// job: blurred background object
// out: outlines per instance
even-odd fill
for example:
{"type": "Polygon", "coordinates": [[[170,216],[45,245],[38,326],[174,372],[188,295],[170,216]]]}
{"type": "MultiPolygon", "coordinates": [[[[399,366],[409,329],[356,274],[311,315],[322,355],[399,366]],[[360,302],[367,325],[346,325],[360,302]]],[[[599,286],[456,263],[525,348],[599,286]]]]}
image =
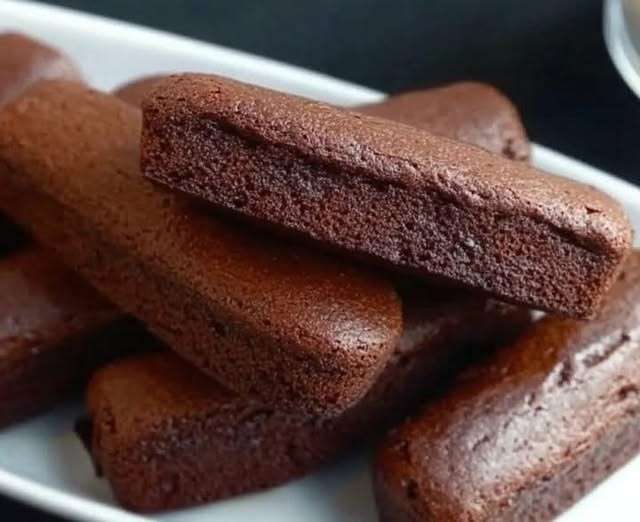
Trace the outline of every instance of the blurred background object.
{"type": "Polygon", "coordinates": [[[604,24],[605,39],[614,63],[629,86],[640,97],[640,0],[605,0],[604,24]]]}
{"type": "Polygon", "coordinates": [[[640,102],[618,73],[608,54],[603,35],[603,0],[545,0],[541,2],[525,3],[508,0],[394,0],[270,0],[266,2],[251,0],[155,0],[151,2],[132,2],[128,0],[49,0],[50,3],[93,12],[183,34],[292,63],[389,92],[434,85],[455,80],[472,79],[490,82],[507,92],[520,108],[532,139],[640,184],[636,166],[640,163],[640,102]]]}

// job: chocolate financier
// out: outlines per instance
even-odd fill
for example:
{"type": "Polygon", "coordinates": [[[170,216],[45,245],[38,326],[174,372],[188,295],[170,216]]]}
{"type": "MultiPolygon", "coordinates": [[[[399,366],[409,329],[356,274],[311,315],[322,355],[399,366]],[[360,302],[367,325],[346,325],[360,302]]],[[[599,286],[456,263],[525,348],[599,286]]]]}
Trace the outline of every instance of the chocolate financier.
{"type": "Polygon", "coordinates": [[[389,267],[493,294],[502,299],[579,317],[592,317],[631,247],[632,228],[620,206],[609,197],[588,186],[540,172],[524,164],[416,128],[214,76],[190,74],[171,77],[158,83],[143,105],[142,164],[144,174],[151,179],[206,200],[262,224],[389,267]]]}
{"type": "MultiPolygon", "coordinates": [[[[20,335],[12,331],[11,349],[5,344],[3,360],[12,362],[3,364],[4,374],[0,379],[0,425],[5,425],[46,409],[64,396],[86,378],[90,371],[102,362],[126,351],[133,344],[146,344],[143,333],[133,329],[132,322],[112,308],[100,297],[92,301],[90,291],[69,271],[61,267],[46,251],[34,247],[0,263],[0,289],[4,286],[6,299],[10,298],[9,283],[14,292],[19,285],[28,284],[28,290],[20,286],[25,302],[21,304],[14,300],[10,308],[5,302],[3,318],[8,321],[9,314],[13,320],[4,324],[22,325],[20,335]],[[46,348],[32,351],[23,348],[36,337],[39,345],[46,348]],[[69,328],[68,317],[74,317],[76,328],[69,328]],[[58,314],[43,314],[42,310],[57,310],[58,314]],[[101,314],[102,322],[93,320],[101,314]],[[104,335],[98,326],[103,323],[104,335]],[[66,291],[60,296],[60,288],[66,291]],[[111,314],[113,321],[106,320],[111,314]]],[[[0,217],[0,251],[5,252],[24,242],[24,235],[10,220],[0,217]]],[[[115,92],[131,104],[139,104],[144,94],[158,78],[153,77],[130,83],[115,92]]],[[[416,124],[422,124],[416,116],[424,106],[424,114],[431,117],[430,103],[420,103],[420,97],[416,96],[416,111],[399,111],[398,118],[412,117],[416,124]]],[[[387,113],[389,101],[367,107],[372,111],[378,107],[387,113]]],[[[425,98],[429,98],[429,91],[425,91],[425,98]]],[[[435,115],[435,122],[442,121],[435,115]]],[[[456,126],[448,127],[455,132],[456,126]]]]}
{"type": "Polygon", "coordinates": [[[552,520],[640,450],[640,253],[635,252],[629,259],[618,281],[606,299],[599,317],[589,323],[551,317],[544,318],[514,344],[501,350],[493,357],[470,370],[447,395],[426,407],[423,412],[390,435],[377,453],[375,487],[382,520],[395,522],[457,520],[472,522],[525,520],[535,522],[552,520]]]}
{"type": "Polygon", "coordinates": [[[370,115],[394,120],[424,129],[435,134],[452,138],[516,160],[524,161],[528,159],[530,154],[530,145],[518,111],[511,101],[493,86],[475,82],[460,82],[444,86],[399,94],[395,95],[380,103],[357,107],[357,111],[370,115]]]}
{"type": "Polygon", "coordinates": [[[383,278],[352,265],[254,232],[219,218],[141,177],[139,166],[140,111],[115,98],[72,83],[51,81],[38,84],[0,113],[0,176],[6,188],[0,195],[0,207],[50,247],[114,303],[141,320],[174,350],[230,389],[284,409],[330,415],[341,412],[364,395],[388,360],[401,332],[401,302],[393,286],[383,278]]]}
{"type": "Polygon", "coordinates": [[[69,58],[57,50],[27,36],[17,33],[0,33],[0,106],[18,95],[30,85],[40,80],[56,78],[81,81],[81,75],[77,67],[69,58]]]}
{"type": "Polygon", "coordinates": [[[135,351],[152,343],[148,334],[131,319],[125,319],[123,315],[74,274],[54,261],[47,253],[35,246],[0,260],[0,427],[45,410],[78,389],[96,368],[118,356],[135,351]]]}
{"type": "Polygon", "coordinates": [[[484,352],[497,340],[512,337],[529,323],[529,312],[479,298],[466,296],[436,298],[426,292],[404,302],[405,330],[388,365],[364,399],[341,415],[330,419],[288,413],[226,391],[168,352],[122,360],[98,372],[91,381],[88,391],[88,406],[93,428],[91,448],[94,460],[112,486],[116,499],[128,508],[140,511],[154,511],[188,506],[274,486],[309,472],[351,447],[356,442],[373,435],[402,417],[416,400],[433,390],[442,380],[471,356],[484,352]]]}

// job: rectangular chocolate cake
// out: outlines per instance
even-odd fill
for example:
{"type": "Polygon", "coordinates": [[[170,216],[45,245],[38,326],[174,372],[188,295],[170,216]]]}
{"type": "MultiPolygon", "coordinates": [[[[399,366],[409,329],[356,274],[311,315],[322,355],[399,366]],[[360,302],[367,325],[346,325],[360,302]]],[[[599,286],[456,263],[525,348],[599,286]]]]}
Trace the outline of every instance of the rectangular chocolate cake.
{"type": "Polygon", "coordinates": [[[501,299],[580,318],[593,317],[631,247],[632,229],[621,207],[605,194],[585,185],[538,171],[529,166],[404,124],[365,115],[216,76],[191,74],[174,76],[158,83],[143,105],[142,170],[148,178],[197,197],[281,233],[303,238],[323,247],[429,279],[487,292],[501,299]]]}
{"type": "Polygon", "coordinates": [[[626,264],[618,281],[607,297],[599,317],[588,323],[548,316],[537,323],[517,341],[469,370],[446,395],[426,407],[423,412],[392,433],[379,449],[375,470],[375,488],[382,520],[390,522],[439,522],[445,520],[475,522],[521,521],[542,522],[552,520],[640,451],[640,252],[635,252],[626,264]]]}
{"type": "Polygon", "coordinates": [[[109,482],[118,501],[128,508],[140,511],[153,511],[188,506],[274,486],[307,473],[334,458],[357,442],[371,437],[401,418],[419,398],[433,392],[444,379],[471,358],[479,356],[498,342],[511,338],[529,323],[529,313],[511,306],[463,295],[449,297],[433,295],[433,291],[425,290],[404,300],[404,332],[389,363],[365,398],[341,415],[330,419],[289,413],[230,393],[169,353],[159,353],[120,361],[98,372],[88,387],[88,407],[92,422],[91,451],[97,465],[109,482]]]}
{"type": "Polygon", "coordinates": [[[392,284],[382,276],[355,265],[265,235],[233,223],[196,206],[183,195],[170,192],[143,178],[138,168],[141,111],[109,95],[102,94],[75,83],[50,81],[38,84],[0,113],[0,207],[123,310],[139,318],[175,351],[228,388],[284,409],[334,416],[359,400],[369,389],[392,354],[402,329],[401,302],[392,284]]]}
{"type": "Polygon", "coordinates": [[[81,387],[96,368],[117,357],[139,351],[153,344],[150,335],[132,319],[128,319],[73,273],[59,264],[46,252],[39,248],[30,247],[0,260],[0,428],[45,410],[81,387]]]}

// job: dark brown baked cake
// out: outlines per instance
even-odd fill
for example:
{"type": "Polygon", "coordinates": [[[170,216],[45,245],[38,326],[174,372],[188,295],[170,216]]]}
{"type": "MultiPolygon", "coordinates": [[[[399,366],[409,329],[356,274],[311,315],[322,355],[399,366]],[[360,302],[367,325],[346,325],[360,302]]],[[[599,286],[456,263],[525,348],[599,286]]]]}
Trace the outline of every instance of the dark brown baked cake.
{"type": "Polygon", "coordinates": [[[401,332],[401,302],[390,282],[361,268],[282,241],[273,240],[256,231],[229,223],[143,178],[138,170],[140,111],[116,98],[70,82],[42,82],[0,113],[0,177],[3,184],[0,206],[44,244],[48,245],[114,303],[140,319],[175,351],[240,395],[254,395],[281,408],[327,415],[340,413],[363,396],[387,362],[401,332]]]}
{"type": "Polygon", "coordinates": [[[631,244],[632,229],[619,204],[595,189],[538,171],[524,164],[412,127],[218,77],[202,75],[180,75],[159,82],[143,106],[142,165],[146,177],[214,203],[260,223],[387,266],[490,293],[502,299],[579,317],[590,317],[597,311],[601,298],[614,280],[631,244]]]}
{"type": "Polygon", "coordinates": [[[21,93],[28,86],[42,79],[62,78],[70,80],[81,80],[81,76],[75,64],[65,55],[54,49],[25,35],[14,33],[0,33],[0,105],[4,104],[21,93]]]}
{"type": "Polygon", "coordinates": [[[128,103],[137,107],[141,107],[143,101],[153,87],[158,81],[167,77],[167,75],[153,75],[139,78],[135,80],[123,84],[113,91],[113,94],[128,103]]]}
{"type": "Polygon", "coordinates": [[[472,297],[438,297],[423,294],[404,301],[405,331],[390,362],[374,386],[361,402],[340,416],[330,419],[291,414],[263,406],[257,402],[227,392],[168,352],[119,361],[97,373],[88,387],[88,406],[93,423],[92,452],[96,463],[110,483],[119,502],[131,509],[148,511],[183,507],[273,486],[309,472],[350,447],[358,440],[374,434],[403,416],[416,400],[435,388],[442,379],[470,357],[483,352],[498,339],[512,337],[529,323],[529,313],[512,307],[472,297]]]}
{"type": "MultiPolygon", "coordinates": [[[[131,352],[140,344],[150,344],[150,336],[131,319],[127,319],[70,271],[64,268],[42,249],[31,247],[5,258],[9,252],[27,243],[25,234],[5,216],[0,215],[0,300],[0,428],[45,410],[81,386],[95,368],[120,355],[131,352]]],[[[0,106],[12,100],[32,84],[47,78],[81,79],[78,69],[68,58],[56,50],[26,36],[14,33],[2,33],[0,37],[0,106]]]]}
{"type": "Polygon", "coordinates": [[[528,159],[530,154],[530,144],[519,114],[512,102],[503,94],[495,88],[487,84],[472,82],[460,82],[441,87],[397,94],[380,103],[357,107],[357,111],[374,116],[386,118],[422,128],[435,134],[448,137],[483,148],[511,159],[524,161],[528,159]]]}
{"type": "Polygon", "coordinates": [[[518,341],[468,372],[446,396],[428,406],[422,413],[390,435],[378,452],[375,475],[376,493],[383,522],[440,521],[490,522],[524,520],[535,522],[551,520],[581,497],[640,450],[640,253],[634,253],[627,263],[620,278],[606,299],[600,316],[591,323],[548,317],[536,324],[518,341]]]}
{"type": "Polygon", "coordinates": [[[33,247],[0,260],[0,427],[45,410],[78,388],[97,367],[116,357],[136,350],[151,343],[150,336],[131,319],[127,319],[74,274],[58,264],[43,250],[33,247]]]}

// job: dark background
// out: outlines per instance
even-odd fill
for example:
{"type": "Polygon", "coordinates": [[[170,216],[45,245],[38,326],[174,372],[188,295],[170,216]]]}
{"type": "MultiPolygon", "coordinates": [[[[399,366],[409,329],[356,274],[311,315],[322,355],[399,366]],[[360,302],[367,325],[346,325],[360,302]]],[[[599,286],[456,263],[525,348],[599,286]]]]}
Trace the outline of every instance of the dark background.
{"type": "MultiPolygon", "coordinates": [[[[392,92],[465,79],[483,80],[497,85],[513,99],[520,109],[532,139],[640,184],[637,167],[640,163],[640,102],[619,77],[607,54],[602,35],[602,0],[539,0],[535,2],[512,0],[188,0],[57,0],[47,2],[93,12],[179,33],[282,60],[385,91],[392,92]]],[[[59,520],[32,511],[0,498],[0,520],[28,520],[32,522],[59,520]]]]}

